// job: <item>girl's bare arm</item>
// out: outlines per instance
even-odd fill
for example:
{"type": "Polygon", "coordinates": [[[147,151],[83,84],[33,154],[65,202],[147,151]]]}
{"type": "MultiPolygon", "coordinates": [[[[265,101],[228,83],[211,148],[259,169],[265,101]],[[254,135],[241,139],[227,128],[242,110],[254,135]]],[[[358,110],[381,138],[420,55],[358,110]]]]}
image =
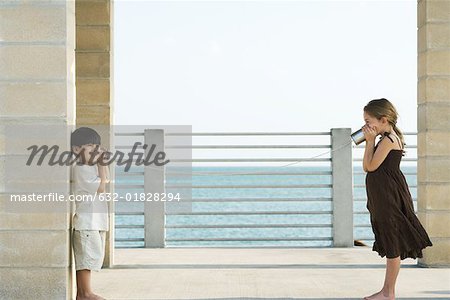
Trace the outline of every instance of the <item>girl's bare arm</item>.
{"type": "Polygon", "coordinates": [[[372,160],[374,152],[374,147],[375,141],[369,140],[370,141],[366,141],[365,152],[364,151],[363,164],[363,168],[364,172],[368,172],[369,171],[368,167],[370,164],[370,163],[372,160]]]}
{"type": "Polygon", "coordinates": [[[375,152],[373,150],[374,146],[373,145],[374,142],[369,141],[366,145],[366,150],[364,156],[363,165],[364,171],[369,172],[375,171],[382,163],[385,159],[393,147],[391,142],[387,139],[383,139],[379,143],[375,152]]]}

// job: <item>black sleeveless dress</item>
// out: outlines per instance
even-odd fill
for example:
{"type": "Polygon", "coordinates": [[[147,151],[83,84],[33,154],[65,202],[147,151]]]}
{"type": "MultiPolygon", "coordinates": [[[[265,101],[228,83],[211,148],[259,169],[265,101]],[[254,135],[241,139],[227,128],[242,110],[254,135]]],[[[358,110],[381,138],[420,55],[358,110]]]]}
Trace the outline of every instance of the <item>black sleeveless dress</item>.
{"type": "MultiPolygon", "coordinates": [[[[412,198],[408,188],[406,179],[400,168],[400,162],[404,151],[399,149],[392,149],[378,168],[374,171],[368,172],[365,179],[367,198],[367,208],[370,213],[370,219],[375,239],[372,250],[377,252],[381,257],[394,258],[400,256],[401,261],[407,257],[415,259],[423,257],[422,249],[433,245],[428,235],[415,214],[412,198]]],[[[389,138],[394,143],[388,132],[384,132],[384,136],[389,138]]]]}

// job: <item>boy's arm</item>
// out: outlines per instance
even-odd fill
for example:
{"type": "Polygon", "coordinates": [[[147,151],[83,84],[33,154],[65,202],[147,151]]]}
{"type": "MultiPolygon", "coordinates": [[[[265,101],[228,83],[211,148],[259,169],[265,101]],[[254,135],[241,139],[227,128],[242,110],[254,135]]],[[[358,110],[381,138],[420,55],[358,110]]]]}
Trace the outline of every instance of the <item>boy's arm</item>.
{"type": "Polygon", "coordinates": [[[107,165],[97,164],[99,176],[100,178],[100,183],[97,192],[100,193],[104,193],[106,188],[106,183],[109,183],[109,170],[107,165]]]}
{"type": "Polygon", "coordinates": [[[73,185],[74,191],[74,193],[76,189],[80,189],[90,194],[94,194],[98,191],[99,185],[101,181],[100,177],[96,174],[97,176],[93,177],[91,172],[86,172],[86,170],[85,169],[80,167],[81,166],[74,166],[73,185]]]}

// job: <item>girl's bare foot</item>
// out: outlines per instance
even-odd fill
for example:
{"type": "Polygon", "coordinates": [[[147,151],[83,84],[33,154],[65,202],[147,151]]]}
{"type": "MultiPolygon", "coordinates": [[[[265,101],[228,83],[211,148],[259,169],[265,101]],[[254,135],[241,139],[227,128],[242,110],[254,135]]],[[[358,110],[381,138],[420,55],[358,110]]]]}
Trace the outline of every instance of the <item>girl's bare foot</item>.
{"type": "Polygon", "coordinates": [[[390,295],[389,294],[388,292],[385,292],[382,290],[378,292],[369,296],[364,297],[364,300],[395,300],[395,296],[394,294],[390,295]]]}
{"type": "Polygon", "coordinates": [[[382,291],[378,291],[380,292],[377,292],[369,296],[364,297],[364,300],[373,300],[374,298],[375,297],[379,295],[382,291]]]}

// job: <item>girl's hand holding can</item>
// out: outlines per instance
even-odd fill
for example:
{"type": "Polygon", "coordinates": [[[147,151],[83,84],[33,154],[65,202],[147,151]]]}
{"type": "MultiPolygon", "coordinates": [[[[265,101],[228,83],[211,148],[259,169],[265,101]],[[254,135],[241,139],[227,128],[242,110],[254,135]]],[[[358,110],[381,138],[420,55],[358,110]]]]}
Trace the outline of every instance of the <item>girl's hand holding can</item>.
{"type": "Polygon", "coordinates": [[[375,141],[376,136],[378,135],[376,129],[375,131],[375,127],[373,128],[372,128],[368,125],[364,125],[362,128],[362,130],[364,134],[366,141],[375,141]]]}

